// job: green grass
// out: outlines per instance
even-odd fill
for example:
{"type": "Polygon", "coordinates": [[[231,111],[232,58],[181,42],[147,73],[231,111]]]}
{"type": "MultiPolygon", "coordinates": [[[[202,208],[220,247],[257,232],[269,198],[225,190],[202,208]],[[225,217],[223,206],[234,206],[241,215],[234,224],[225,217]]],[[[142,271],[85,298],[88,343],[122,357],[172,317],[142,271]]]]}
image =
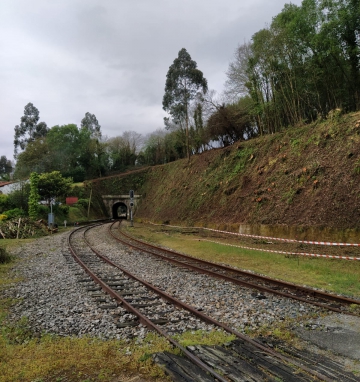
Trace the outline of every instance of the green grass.
{"type": "MultiPolygon", "coordinates": [[[[287,257],[281,254],[270,253],[227,246],[229,244],[243,245],[234,239],[223,240],[224,244],[219,244],[203,240],[203,238],[169,232],[165,235],[161,233],[159,229],[139,225],[129,232],[150,241],[169,247],[184,253],[210,261],[227,264],[242,269],[249,270],[294,283],[322,289],[355,297],[360,299],[360,261],[354,261],[306,257],[287,257]]],[[[218,242],[222,239],[210,239],[218,242]]]]}
{"type": "MultiPolygon", "coordinates": [[[[134,375],[141,375],[149,381],[166,381],[161,369],[152,363],[151,358],[145,359],[143,354],[150,354],[166,350],[172,351],[171,347],[167,341],[153,333],[149,334],[142,343],[138,344],[135,340],[129,342],[113,340],[109,341],[104,341],[92,338],[61,337],[47,334],[35,336],[29,328],[26,317],[24,317],[15,322],[8,320],[8,309],[18,301],[3,297],[2,291],[19,280],[11,277],[10,270],[19,260],[13,258],[11,263],[0,264],[0,382],[33,382],[74,381],[78,382],[109,381],[130,381],[134,375]]],[[[23,245],[32,240],[3,240],[2,245],[13,248],[19,245],[23,245]]]]}
{"type": "Polygon", "coordinates": [[[214,330],[210,332],[206,332],[202,330],[198,330],[196,331],[192,331],[186,332],[180,335],[175,335],[174,338],[177,341],[184,347],[194,345],[206,345],[210,346],[229,342],[237,338],[233,335],[230,335],[222,330],[214,330]]]}
{"type": "Polygon", "coordinates": [[[88,338],[73,338],[69,337],[63,338],[44,334],[41,338],[24,339],[22,343],[13,343],[4,334],[0,338],[0,382],[35,381],[33,380],[52,381],[62,380],[71,381],[114,381],[114,376],[119,377],[140,372],[141,374],[160,378],[162,374],[161,370],[152,364],[151,357],[144,357],[144,354],[151,354],[158,351],[171,350],[168,343],[151,332],[140,346],[134,341],[127,343],[115,340],[105,341],[88,338]]]}
{"type": "MultiPolygon", "coordinates": [[[[0,264],[0,382],[93,382],[97,381],[106,382],[129,382],[136,376],[140,376],[144,381],[163,382],[168,381],[161,369],[152,362],[152,354],[164,351],[179,353],[179,351],[172,348],[168,341],[154,333],[149,333],[144,340],[139,343],[136,339],[129,341],[109,340],[105,341],[87,337],[80,338],[74,337],[60,337],[55,335],[45,334],[36,337],[29,328],[27,319],[24,317],[15,322],[8,320],[8,311],[10,307],[19,301],[3,297],[2,291],[10,285],[18,281],[11,277],[10,270],[19,260],[12,258],[12,263],[0,264]]],[[[233,338],[218,330],[208,333],[201,331],[191,331],[175,337],[184,346],[191,344],[207,344],[212,345],[227,342],[233,338]]],[[[33,240],[4,240],[1,244],[6,244],[8,248],[13,248],[19,245],[23,245],[33,240]]]]}

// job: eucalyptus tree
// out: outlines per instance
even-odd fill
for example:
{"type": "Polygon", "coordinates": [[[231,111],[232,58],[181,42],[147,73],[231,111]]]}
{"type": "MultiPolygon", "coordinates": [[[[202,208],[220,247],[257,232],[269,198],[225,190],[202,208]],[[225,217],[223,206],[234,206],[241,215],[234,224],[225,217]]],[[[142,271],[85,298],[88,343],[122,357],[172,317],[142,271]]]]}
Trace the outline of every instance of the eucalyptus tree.
{"type": "Polygon", "coordinates": [[[21,122],[20,125],[16,125],[14,129],[15,132],[14,137],[14,151],[15,157],[17,156],[19,147],[24,150],[27,144],[33,141],[38,138],[45,137],[49,129],[48,128],[45,122],[38,123],[39,119],[39,111],[32,103],[28,103],[24,109],[24,114],[21,118],[21,122]]]}
{"type": "Polygon", "coordinates": [[[89,131],[92,138],[97,138],[97,139],[101,138],[101,127],[95,115],[88,112],[86,112],[84,117],[81,121],[81,129],[85,129],[89,131]]]}
{"type": "Polygon", "coordinates": [[[0,157],[0,179],[9,179],[9,177],[13,169],[13,166],[11,160],[7,159],[7,157],[3,155],[3,156],[0,157]]]}
{"type": "Polygon", "coordinates": [[[106,144],[101,141],[102,136],[101,131],[101,127],[95,115],[87,112],[81,122],[80,135],[80,142],[81,140],[83,150],[80,157],[80,162],[84,168],[89,170],[86,175],[87,178],[98,176],[100,177],[105,174],[107,165],[107,157],[105,148],[106,144]]]}
{"type": "Polygon", "coordinates": [[[191,57],[185,48],[182,48],[179,52],[177,57],[169,68],[166,78],[165,91],[163,98],[163,109],[169,113],[176,124],[180,125],[185,124],[186,144],[185,144],[188,159],[190,157],[189,142],[189,109],[190,103],[195,97],[197,92],[201,89],[203,93],[206,93],[208,88],[207,81],[204,77],[202,72],[197,68],[197,64],[191,57]]]}

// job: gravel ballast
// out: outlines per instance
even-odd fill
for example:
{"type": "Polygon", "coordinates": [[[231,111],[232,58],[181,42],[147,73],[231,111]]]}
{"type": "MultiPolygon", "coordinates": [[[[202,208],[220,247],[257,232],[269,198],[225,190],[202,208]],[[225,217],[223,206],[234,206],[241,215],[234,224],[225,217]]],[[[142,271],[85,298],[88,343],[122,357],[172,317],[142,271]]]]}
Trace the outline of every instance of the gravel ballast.
{"type": "MultiPolygon", "coordinates": [[[[103,338],[131,338],[135,335],[144,336],[146,331],[141,327],[118,329],[110,311],[100,309],[98,304],[85,287],[78,282],[81,271],[77,263],[67,260],[69,253],[67,246],[68,232],[38,239],[31,243],[17,249],[14,253],[20,260],[13,272],[24,280],[15,285],[7,292],[8,296],[14,297],[20,301],[12,309],[11,314],[12,318],[27,317],[32,328],[37,332],[47,332],[62,335],[88,335],[103,338]]],[[[309,305],[267,294],[261,294],[233,284],[184,270],[169,264],[155,260],[151,256],[128,250],[122,247],[107,235],[107,227],[100,227],[91,236],[91,241],[99,240],[96,249],[135,274],[177,298],[193,306],[214,318],[225,323],[238,330],[244,332],[282,321],[287,318],[296,319],[316,313],[318,309],[309,305]]]]}

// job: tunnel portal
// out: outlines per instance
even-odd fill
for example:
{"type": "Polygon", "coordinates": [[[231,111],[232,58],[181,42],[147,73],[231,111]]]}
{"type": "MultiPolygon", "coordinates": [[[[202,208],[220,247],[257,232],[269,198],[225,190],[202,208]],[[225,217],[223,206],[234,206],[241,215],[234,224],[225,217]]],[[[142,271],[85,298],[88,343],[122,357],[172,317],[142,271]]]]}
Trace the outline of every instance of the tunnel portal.
{"type": "Polygon", "coordinates": [[[115,219],[127,219],[128,208],[127,207],[125,203],[121,202],[118,202],[114,204],[112,208],[112,218],[115,219]]]}

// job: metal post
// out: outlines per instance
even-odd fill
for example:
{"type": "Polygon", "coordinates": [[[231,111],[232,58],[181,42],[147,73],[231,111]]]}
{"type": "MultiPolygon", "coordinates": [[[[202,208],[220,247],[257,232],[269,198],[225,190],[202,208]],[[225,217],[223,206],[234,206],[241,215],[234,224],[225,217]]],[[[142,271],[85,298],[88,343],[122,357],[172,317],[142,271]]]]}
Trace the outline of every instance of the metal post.
{"type": "Polygon", "coordinates": [[[133,227],[133,211],[134,201],[133,203],[134,195],[134,191],[132,190],[131,189],[129,193],[130,201],[130,226],[133,227]]]}
{"type": "Polygon", "coordinates": [[[92,184],[91,187],[89,201],[88,205],[87,218],[89,219],[90,208],[92,195],[92,184]]]}

